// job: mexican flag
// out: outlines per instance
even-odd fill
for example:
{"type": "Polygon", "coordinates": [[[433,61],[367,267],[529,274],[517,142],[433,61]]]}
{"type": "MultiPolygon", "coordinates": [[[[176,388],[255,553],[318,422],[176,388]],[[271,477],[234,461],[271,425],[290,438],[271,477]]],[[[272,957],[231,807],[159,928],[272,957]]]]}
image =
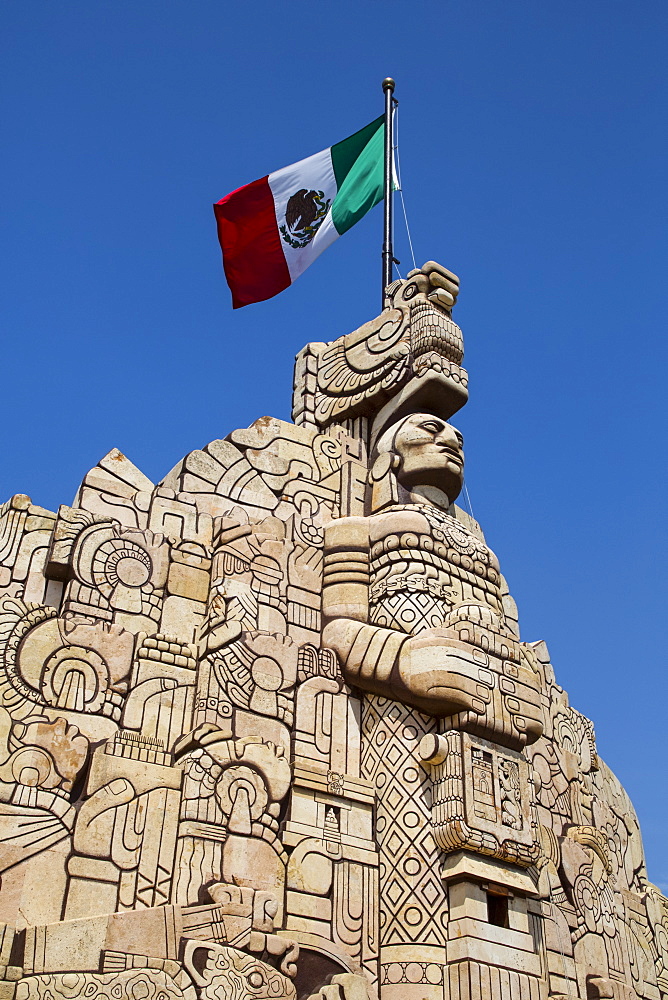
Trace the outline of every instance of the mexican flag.
{"type": "Polygon", "coordinates": [[[360,131],[327,149],[236,190],[214,205],[225,272],[235,308],[271,298],[290,285],[328,246],[349,229],[383,198],[384,178],[384,117],[380,116],[360,131]]]}

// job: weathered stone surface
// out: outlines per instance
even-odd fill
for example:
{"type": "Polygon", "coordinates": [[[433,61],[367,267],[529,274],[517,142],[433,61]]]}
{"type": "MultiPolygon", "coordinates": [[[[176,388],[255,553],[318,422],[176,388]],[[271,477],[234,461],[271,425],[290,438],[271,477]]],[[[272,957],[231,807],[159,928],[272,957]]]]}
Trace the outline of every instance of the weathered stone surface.
{"type": "Polygon", "coordinates": [[[157,487],[115,449],[86,475],[73,505],[51,513],[16,494],[0,510],[0,1000],[68,1000],[73,997],[268,1000],[521,1000],[668,997],[668,901],[647,879],[638,824],[624,789],[597,755],[594,730],[557,684],[545,644],[521,642],[516,605],[479,525],[455,505],[463,474],[462,436],[447,422],[468,398],[461,332],[451,318],[460,279],[432,261],[390,286],[382,315],[331,344],[309,344],[296,359],[293,424],[266,417],[183,458],[157,487]]]}

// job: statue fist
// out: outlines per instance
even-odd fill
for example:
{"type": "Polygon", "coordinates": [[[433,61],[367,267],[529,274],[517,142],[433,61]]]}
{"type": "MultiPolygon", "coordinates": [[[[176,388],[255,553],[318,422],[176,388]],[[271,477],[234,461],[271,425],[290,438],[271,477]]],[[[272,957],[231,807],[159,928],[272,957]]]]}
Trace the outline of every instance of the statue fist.
{"type": "MultiPolygon", "coordinates": [[[[431,715],[446,717],[466,710],[483,714],[490,699],[489,694],[481,683],[480,672],[481,666],[476,657],[477,650],[469,645],[454,638],[445,629],[431,629],[411,638],[402,648],[392,686],[397,698],[411,703],[431,715]]],[[[481,653],[481,662],[487,663],[487,654],[481,653]]]]}

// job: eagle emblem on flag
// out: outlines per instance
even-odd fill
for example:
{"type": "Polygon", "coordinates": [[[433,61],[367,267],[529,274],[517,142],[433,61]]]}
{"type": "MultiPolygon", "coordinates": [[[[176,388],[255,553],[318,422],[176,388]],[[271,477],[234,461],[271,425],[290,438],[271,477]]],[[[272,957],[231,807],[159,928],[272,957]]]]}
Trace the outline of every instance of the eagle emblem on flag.
{"type": "Polygon", "coordinates": [[[231,290],[234,308],[266,300],[291,285],[317,257],[384,198],[384,119],[382,115],[355,133],[330,147],[267,175],[228,194],[214,206],[226,277],[231,290]]]}
{"type": "Polygon", "coordinates": [[[326,199],[323,191],[308,190],[303,188],[291,196],[287,204],[285,214],[285,224],[279,227],[283,240],[294,249],[302,249],[308,245],[315,236],[327,213],[331,203],[331,199],[326,199]]]}

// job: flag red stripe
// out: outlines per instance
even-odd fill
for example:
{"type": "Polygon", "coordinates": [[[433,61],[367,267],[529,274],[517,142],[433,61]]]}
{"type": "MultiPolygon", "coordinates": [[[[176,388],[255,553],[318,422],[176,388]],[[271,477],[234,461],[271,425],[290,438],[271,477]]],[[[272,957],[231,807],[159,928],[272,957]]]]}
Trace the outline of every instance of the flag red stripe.
{"type": "Polygon", "coordinates": [[[269,299],[290,285],[291,280],[281,243],[276,221],[273,197],[266,176],[231,193],[214,205],[226,279],[231,290],[234,308],[269,299]]]}

